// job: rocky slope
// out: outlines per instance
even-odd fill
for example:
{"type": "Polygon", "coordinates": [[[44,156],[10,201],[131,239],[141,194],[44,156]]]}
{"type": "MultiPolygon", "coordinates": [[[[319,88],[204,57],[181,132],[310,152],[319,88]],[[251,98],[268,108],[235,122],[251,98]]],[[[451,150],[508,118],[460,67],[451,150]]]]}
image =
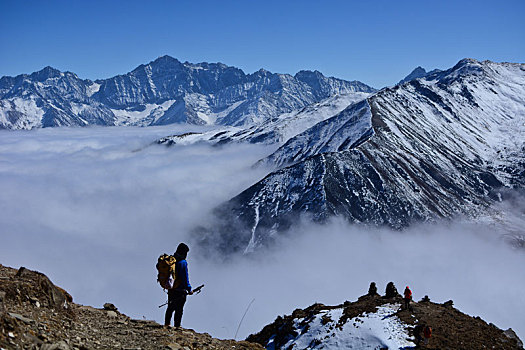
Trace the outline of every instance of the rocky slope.
{"type": "Polygon", "coordinates": [[[351,105],[335,116],[319,123],[290,139],[263,162],[281,167],[216,210],[218,221],[204,235],[203,242],[232,250],[248,252],[271,241],[275,234],[286,229],[301,215],[308,215],[318,222],[334,215],[343,216],[351,222],[387,226],[399,229],[419,221],[426,221],[463,215],[469,218],[495,213],[491,207],[504,198],[508,190],[523,189],[525,183],[525,64],[482,62],[465,59],[449,70],[440,72],[377,92],[364,101],[351,105]]]}
{"type": "Polygon", "coordinates": [[[215,339],[207,334],[201,334],[189,329],[166,328],[153,321],[132,319],[121,313],[111,304],[107,304],[101,309],[75,304],[68,293],[56,286],[43,274],[23,268],[17,270],[0,265],[0,349],[9,349],[73,350],[78,349],[162,349],[171,350],[208,349],[263,349],[260,345],[244,341],[223,340],[215,339]]]}
{"type": "Polygon", "coordinates": [[[357,81],[351,82],[324,76],[319,72],[301,71],[294,76],[269,72],[262,69],[252,74],[245,74],[242,70],[219,63],[183,63],[169,56],[163,56],[126,74],[102,80],[93,81],[80,79],[74,73],[64,72],[48,67],[29,75],[25,74],[14,77],[1,77],[0,82],[0,129],[29,129],[42,127],[104,125],[162,125],[174,123],[211,124],[236,126],[256,124],[320,101],[334,95],[358,92],[374,92],[373,88],[357,81]]]}
{"type": "Polygon", "coordinates": [[[418,302],[412,302],[409,309],[401,309],[402,297],[396,292],[388,297],[371,293],[361,297],[355,302],[346,302],[340,305],[330,306],[315,304],[305,309],[297,309],[290,315],[279,317],[259,333],[249,336],[247,340],[259,343],[267,349],[339,349],[343,348],[362,349],[412,349],[416,348],[435,349],[523,349],[522,342],[511,329],[503,331],[492,324],[488,324],[478,317],[472,317],[462,313],[453,307],[453,302],[449,301],[442,304],[431,302],[428,297],[418,302]],[[432,327],[432,335],[426,346],[422,341],[417,348],[414,330],[417,325],[432,327]]]}

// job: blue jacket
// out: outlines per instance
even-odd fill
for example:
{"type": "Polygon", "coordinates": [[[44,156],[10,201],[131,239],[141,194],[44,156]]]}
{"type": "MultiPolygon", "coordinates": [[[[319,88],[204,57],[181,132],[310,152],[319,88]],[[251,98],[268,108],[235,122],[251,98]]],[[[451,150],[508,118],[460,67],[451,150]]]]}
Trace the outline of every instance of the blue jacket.
{"type": "Polygon", "coordinates": [[[186,290],[191,293],[191,286],[189,280],[188,268],[187,261],[184,259],[176,262],[175,268],[176,272],[176,282],[175,287],[174,289],[179,291],[186,290]]]}

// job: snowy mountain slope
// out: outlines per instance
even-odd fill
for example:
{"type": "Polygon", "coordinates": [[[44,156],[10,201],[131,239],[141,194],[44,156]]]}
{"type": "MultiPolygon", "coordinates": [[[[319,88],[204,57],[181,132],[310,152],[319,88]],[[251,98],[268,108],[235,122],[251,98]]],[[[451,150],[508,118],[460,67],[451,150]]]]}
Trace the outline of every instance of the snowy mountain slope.
{"type": "Polygon", "coordinates": [[[312,155],[355,148],[359,143],[364,141],[370,137],[373,133],[370,108],[367,101],[363,101],[351,105],[337,115],[317,124],[311,128],[295,136],[275,152],[262,161],[265,163],[273,164],[279,167],[303,160],[312,155]]]}
{"type": "Polygon", "coordinates": [[[193,134],[184,136],[178,135],[169,136],[158,140],[159,144],[173,145],[174,144],[188,144],[196,142],[207,142],[213,144],[222,144],[230,142],[248,142],[252,143],[281,144],[296,135],[306,130],[317,123],[339,113],[348,106],[358,101],[363,100],[371,94],[363,92],[354,92],[341,95],[336,95],[323,100],[319,102],[305,107],[300,110],[282,114],[275,118],[268,119],[259,124],[242,128],[240,127],[230,127],[211,131],[197,135],[193,134]]]}
{"type": "Polygon", "coordinates": [[[404,324],[396,317],[391,317],[399,308],[400,304],[388,304],[378,307],[377,312],[367,313],[350,319],[342,325],[337,323],[343,315],[343,308],[322,311],[312,317],[295,319],[291,333],[297,333],[296,337],[292,336],[284,345],[277,347],[273,345],[275,339],[270,339],[266,345],[267,349],[289,348],[293,345],[295,349],[339,349],[343,348],[352,349],[380,349],[384,348],[397,349],[413,345],[413,342],[409,342],[408,325],[404,324]]]}
{"type": "Polygon", "coordinates": [[[525,177],[525,65],[462,60],[451,69],[381,91],[368,98],[367,103],[363,102],[351,106],[338,115],[320,123],[291,139],[277,151],[283,158],[272,156],[268,159],[284,164],[283,159],[291,159],[296,163],[272,173],[219,208],[216,214],[223,220],[209,231],[218,241],[218,245],[235,240],[232,250],[248,252],[271,241],[276,233],[286,229],[301,215],[305,214],[320,222],[333,215],[340,215],[353,222],[403,228],[414,222],[464,215],[471,218],[482,214],[510,188],[524,188],[525,177]],[[367,132],[366,121],[371,124],[373,132],[367,132]]]}
{"type": "Polygon", "coordinates": [[[351,82],[324,76],[318,72],[301,71],[295,76],[271,73],[262,69],[252,74],[245,74],[242,70],[219,63],[183,63],[169,56],[163,56],[126,74],[95,82],[80,79],[73,73],[59,71],[50,67],[29,75],[20,75],[16,77],[4,77],[0,79],[0,128],[11,129],[59,126],[109,125],[162,125],[177,123],[241,126],[253,125],[302,108],[334,95],[358,92],[370,93],[376,90],[356,81],[351,82]]]}
{"type": "Polygon", "coordinates": [[[90,98],[98,88],[98,84],[88,80],[79,79],[74,73],[59,71],[50,67],[47,67],[30,75],[20,75],[16,77],[1,77],[0,82],[0,129],[28,129],[39,127],[99,125],[113,125],[115,118],[112,112],[106,107],[90,98]]]}
{"type": "MultiPolygon", "coordinates": [[[[385,89],[369,98],[369,103],[382,106],[376,110],[381,113],[386,112],[383,122],[393,124],[394,130],[418,139],[422,145],[428,145],[430,151],[442,143],[454,144],[454,152],[462,152],[463,146],[475,154],[492,149],[486,158],[496,158],[494,152],[500,153],[507,149],[520,149],[520,145],[508,139],[504,134],[510,132],[523,133],[522,119],[524,114],[524,104],[522,98],[524,91],[523,66],[510,64],[497,64],[490,62],[479,63],[473,60],[464,60],[447,72],[431,74],[428,79],[414,80],[402,87],[398,86],[389,89],[385,89]],[[433,141],[431,135],[443,133],[443,138],[433,141]],[[498,86],[500,90],[499,94],[494,90],[494,86],[498,86]],[[465,140],[460,145],[458,140],[465,140]]],[[[327,152],[340,151],[351,148],[346,140],[372,136],[361,134],[368,132],[366,126],[356,129],[354,125],[339,125],[349,120],[363,118],[359,123],[370,124],[371,113],[352,108],[331,119],[319,124],[290,140],[265,161],[281,166],[288,165],[312,155],[327,152]],[[359,118],[353,113],[362,113],[359,118]]]]}
{"type": "Polygon", "coordinates": [[[432,334],[427,347],[433,349],[481,349],[486,348],[509,349],[522,349],[522,343],[512,329],[504,331],[480,319],[471,317],[454,308],[452,301],[442,304],[434,303],[429,300],[413,301],[409,310],[401,309],[402,299],[400,295],[388,298],[377,294],[369,294],[360,297],[355,303],[347,301],[342,304],[333,306],[314,304],[305,309],[295,309],[291,315],[280,316],[272,323],[266,326],[258,333],[248,336],[247,341],[258,343],[269,350],[288,349],[412,349],[416,348],[416,340],[414,330],[428,325],[432,327],[432,334]]]}
{"type": "Polygon", "coordinates": [[[105,80],[94,97],[102,102],[119,108],[147,104],[159,104],[166,100],[178,100],[172,111],[152,123],[152,125],[185,122],[193,124],[211,124],[237,126],[256,124],[284,113],[299,109],[333,95],[354,92],[373,92],[373,89],[359,82],[349,82],[334,78],[328,78],[317,72],[311,72],[313,76],[306,80],[307,72],[300,72],[295,77],[285,74],[275,74],[262,69],[252,74],[245,75],[242,70],[219,63],[215,64],[202,63],[194,64],[186,62],[182,63],[168,56],[163,56],[147,65],[142,65],[128,74],[105,80]]]}

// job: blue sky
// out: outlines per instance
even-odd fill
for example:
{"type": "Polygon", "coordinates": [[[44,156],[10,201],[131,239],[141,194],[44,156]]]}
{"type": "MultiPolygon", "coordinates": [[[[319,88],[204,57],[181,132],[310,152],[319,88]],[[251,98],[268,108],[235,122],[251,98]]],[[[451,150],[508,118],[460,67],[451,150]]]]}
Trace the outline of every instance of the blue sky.
{"type": "Polygon", "coordinates": [[[97,79],[122,74],[165,54],[190,62],[220,62],[238,67],[249,73],[264,68],[273,72],[293,74],[302,69],[316,69],[327,75],[352,80],[356,79],[376,87],[394,84],[419,64],[427,69],[452,67],[461,58],[470,57],[482,60],[525,62],[525,0],[477,1],[344,1],[328,0],[276,1],[272,0],[216,1],[97,1],[22,1],[0,0],[0,76],[34,72],[48,65],[77,73],[82,78],[97,79]]]}

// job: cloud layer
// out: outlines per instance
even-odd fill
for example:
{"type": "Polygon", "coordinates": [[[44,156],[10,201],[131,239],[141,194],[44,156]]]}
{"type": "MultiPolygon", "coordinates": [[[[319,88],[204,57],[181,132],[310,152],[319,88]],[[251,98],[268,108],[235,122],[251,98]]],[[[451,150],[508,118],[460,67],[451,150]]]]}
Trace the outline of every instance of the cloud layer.
{"type": "MultiPolygon", "coordinates": [[[[145,147],[158,137],[184,130],[176,127],[142,128],[47,129],[27,132],[0,132],[0,263],[12,267],[24,266],[44,272],[57,284],[71,292],[76,302],[101,307],[104,302],[112,302],[123,312],[133,317],[162,320],[164,310],[157,307],[165,301],[165,296],[156,282],[155,260],[162,252],[172,253],[179,241],[188,241],[187,234],[194,225],[206,222],[209,211],[219,203],[235,195],[264,176],[264,169],[252,169],[250,165],[273,150],[265,146],[241,145],[216,148],[203,145],[175,148],[159,146],[145,147]]],[[[257,331],[281,314],[290,314],[296,306],[303,308],[315,302],[338,304],[365,294],[371,281],[375,281],[382,292],[388,281],[394,281],[400,290],[410,284],[417,301],[425,295],[438,302],[453,299],[457,308],[471,315],[478,315],[501,328],[512,327],[525,339],[525,320],[519,311],[525,309],[525,255],[523,250],[513,249],[500,238],[502,228],[483,224],[448,223],[416,227],[402,233],[385,230],[370,230],[335,220],[324,227],[305,222],[298,223],[289,237],[281,239],[271,250],[249,257],[240,257],[222,263],[203,257],[193,245],[188,257],[192,285],[207,284],[202,294],[188,298],[182,325],[223,338],[232,338],[248,305],[255,298],[239,330],[238,339],[257,331]]]]}

